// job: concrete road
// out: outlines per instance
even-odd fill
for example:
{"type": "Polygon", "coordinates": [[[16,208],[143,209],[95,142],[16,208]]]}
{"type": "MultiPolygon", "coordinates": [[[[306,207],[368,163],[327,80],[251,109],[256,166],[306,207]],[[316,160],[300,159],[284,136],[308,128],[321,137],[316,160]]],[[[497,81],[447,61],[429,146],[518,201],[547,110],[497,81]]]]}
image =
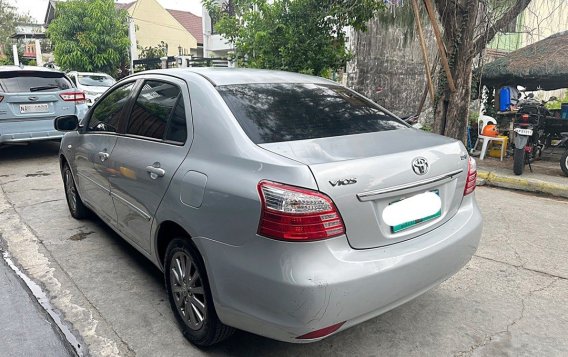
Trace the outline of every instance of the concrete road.
{"type": "MultiPolygon", "coordinates": [[[[74,356],[72,350],[51,318],[37,301],[28,288],[4,260],[0,258],[0,328],[1,344],[0,355],[13,357],[20,356],[24,357],[37,355],[40,350],[43,356],[74,356]]],[[[0,251],[2,246],[0,241],[0,251]]]]}
{"type": "Polygon", "coordinates": [[[217,347],[202,352],[186,342],[178,331],[166,299],[161,273],[97,219],[76,221],[71,218],[66,207],[57,160],[57,144],[46,143],[23,147],[0,149],[0,232],[10,252],[26,274],[41,284],[64,319],[93,356],[199,356],[203,355],[270,356],[360,355],[401,356],[433,355],[438,356],[568,356],[568,350],[568,201],[534,196],[490,188],[479,188],[476,194],[485,218],[484,236],[477,254],[461,272],[428,293],[388,313],[320,342],[306,345],[285,344],[242,332],[217,347]]]}

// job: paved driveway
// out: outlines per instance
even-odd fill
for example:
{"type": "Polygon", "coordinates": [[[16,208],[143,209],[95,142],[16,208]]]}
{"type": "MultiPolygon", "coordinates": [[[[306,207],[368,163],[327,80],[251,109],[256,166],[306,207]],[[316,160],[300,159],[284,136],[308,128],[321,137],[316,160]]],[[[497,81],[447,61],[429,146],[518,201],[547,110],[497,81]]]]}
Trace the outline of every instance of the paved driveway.
{"type": "Polygon", "coordinates": [[[485,218],[484,234],[477,254],[462,271],[430,292],[388,313],[320,342],[306,345],[287,344],[240,332],[220,346],[203,351],[193,348],[179,333],[168,305],[160,272],[97,219],[75,221],[68,215],[57,160],[57,143],[40,143],[28,147],[0,148],[0,233],[12,256],[30,277],[41,284],[51,297],[52,302],[94,356],[122,355],[126,356],[269,355],[273,356],[360,355],[400,356],[429,355],[441,356],[498,355],[568,355],[568,240],[568,201],[533,196],[489,188],[478,188],[477,196],[485,218]]]}

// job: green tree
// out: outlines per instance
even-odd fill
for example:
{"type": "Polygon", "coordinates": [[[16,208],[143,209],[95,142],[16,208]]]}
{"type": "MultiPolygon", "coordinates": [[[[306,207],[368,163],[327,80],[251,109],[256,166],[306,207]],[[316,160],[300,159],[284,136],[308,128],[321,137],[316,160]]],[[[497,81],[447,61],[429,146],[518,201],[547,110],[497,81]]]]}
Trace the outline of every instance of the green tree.
{"type": "Polygon", "coordinates": [[[53,46],[55,61],[63,70],[71,70],[104,72],[113,76],[117,75],[121,65],[127,61],[129,44],[128,31],[128,15],[126,11],[121,9],[116,9],[113,0],[70,0],[65,2],[61,1],[57,3],[55,18],[48,27],[48,36],[53,46]]]}
{"type": "Polygon", "coordinates": [[[240,66],[257,68],[276,69],[324,76],[344,66],[350,55],[345,46],[346,35],[344,28],[349,25],[361,30],[365,30],[365,23],[384,7],[383,1],[365,0],[356,1],[348,0],[272,0],[230,0],[220,4],[214,0],[204,0],[204,5],[208,10],[215,24],[215,30],[236,46],[236,56],[240,66]]]}

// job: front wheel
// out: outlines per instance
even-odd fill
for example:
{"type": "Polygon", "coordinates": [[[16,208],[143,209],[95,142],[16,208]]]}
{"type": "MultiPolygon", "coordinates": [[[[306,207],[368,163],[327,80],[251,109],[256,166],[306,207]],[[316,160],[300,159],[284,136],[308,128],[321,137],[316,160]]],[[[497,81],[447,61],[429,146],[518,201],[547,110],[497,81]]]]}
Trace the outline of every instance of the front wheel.
{"type": "Polygon", "coordinates": [[[521,175],[523,172],[524,167],[525,163],[525,152],[524,147],[522,148],[515,148],[514,153],[514,157],[513,170],[515,175],[521,175]]]}
{"type": "Polygon", "coordinates": [[[568,175],[568,151],[567,149],[561,157],[560,164],[562,170],[567,177],[568,175]]]}
{"type": "Polygon", "coordinates": [[[225,325],[218,319],[213,303],[203,261],[196,248],[185,238],[174,238],[167,247],[164,271],[167,292],[171,307],[184,337],[192,343],[200,347],[211,346],[229,337],[233,333],[234,329],[225,325]]]}

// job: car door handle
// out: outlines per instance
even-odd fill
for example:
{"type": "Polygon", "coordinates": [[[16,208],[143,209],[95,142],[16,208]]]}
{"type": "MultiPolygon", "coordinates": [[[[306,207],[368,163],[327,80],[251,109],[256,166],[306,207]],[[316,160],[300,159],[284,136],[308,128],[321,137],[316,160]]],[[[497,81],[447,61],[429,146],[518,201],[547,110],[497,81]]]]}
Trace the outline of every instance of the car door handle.
{"type": "Polygon", "coordinates": [[[110,154],[106,152],[100,152],[99,151],[98,156],[101,161],[102,162],[106,161],[110,156],[110,154]]]}
{"type": "Polygon", "coordinates": [[[146,167],[146,170],[149,174],[150,172],[150,176],[152,179],[156,179],[158,177],[163,177],[165,174],[166,173],[164,169],[154,166],[150,165],[146,167]]]}

